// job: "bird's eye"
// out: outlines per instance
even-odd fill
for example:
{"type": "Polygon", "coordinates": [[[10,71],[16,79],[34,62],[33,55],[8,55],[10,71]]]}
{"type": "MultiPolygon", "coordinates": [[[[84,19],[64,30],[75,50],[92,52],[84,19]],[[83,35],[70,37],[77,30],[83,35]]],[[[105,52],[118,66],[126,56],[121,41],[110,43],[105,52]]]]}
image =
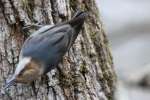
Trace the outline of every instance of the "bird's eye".
{"type": "Polygon", "coordinates": [[[18,76],[22,76],[25,70],[24,68],[19,74],[18,76]]]}

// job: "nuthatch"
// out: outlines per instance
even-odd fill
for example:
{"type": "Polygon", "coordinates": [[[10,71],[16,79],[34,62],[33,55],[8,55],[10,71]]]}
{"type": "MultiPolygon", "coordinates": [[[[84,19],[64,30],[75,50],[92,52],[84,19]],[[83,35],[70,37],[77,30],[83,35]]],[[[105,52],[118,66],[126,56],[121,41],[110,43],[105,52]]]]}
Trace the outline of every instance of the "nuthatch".
{"type": "Polygon", "coordinates": [[[16,69],[14,74],[11,79],[7,82],[6,83],[5,89],[17,83],[26,83],[24,84],[30,83],[37,79],[44,74],[45,74],[50,71],[57,66],[60,61],[62,58],[72,45],[77,37],[79,33],[82,28],[84,21],[87,15],[87,13],[80,11],[78,11],[71,20],[58,24],[51,26],[53,25],[50,25],[44,26],[35,32],[30,36],[27,39],[24,43],[20,53],[19,62],[16,69]]]}

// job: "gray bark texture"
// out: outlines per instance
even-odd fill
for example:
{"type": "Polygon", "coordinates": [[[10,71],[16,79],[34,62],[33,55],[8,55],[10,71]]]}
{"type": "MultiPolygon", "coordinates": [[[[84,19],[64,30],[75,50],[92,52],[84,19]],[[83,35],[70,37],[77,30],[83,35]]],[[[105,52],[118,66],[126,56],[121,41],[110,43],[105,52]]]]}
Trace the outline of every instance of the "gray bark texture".
{"type": "Polygon", "coordinates": [[[53,24],[61,22],[70,19],[76,9],[81,9],[88,12],[89,16],[85,23],[82,31],[79,35],[74,44],[70,50],[65,56],[63,60],[59,65],[59,66],[50,72],[45,77],[41,78],[35,82],[34,87],[29,85],[18,84],[12,87],[7,91],[6,95],[1,96],[0,100],[113,100],[113,94],[115,89],[116,79],[115,71],[114,71],[112,59],[107,38],[103,29],[102,23],[99,19],[98,9],[97,8],[94,0],[0,0],[0,88],[4,86],[6,79],[10,78],[14,72],[16,66],[18,62],[18,58],[21,47],[24,41],[30,34],[25,32],[22,30],[24,26],[30,25],[38,23],[44,25],[49,24],[53,24]]]}

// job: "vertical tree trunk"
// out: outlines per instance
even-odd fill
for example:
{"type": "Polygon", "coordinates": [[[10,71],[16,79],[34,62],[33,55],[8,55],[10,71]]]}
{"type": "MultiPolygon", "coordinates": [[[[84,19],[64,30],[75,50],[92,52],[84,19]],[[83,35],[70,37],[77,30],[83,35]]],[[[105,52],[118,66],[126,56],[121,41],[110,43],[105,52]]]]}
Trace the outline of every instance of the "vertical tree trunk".
{"type": "Polygon", "coordinates": [[[98,9],[97,8],[94,0],[0,0],[0,76],[1,74],[0,81],[0,87],[2,87],[7,79],[14,73],[14,70],[18,61],[18,56],[22,45],[24,40],[26,39],[29,34],[23,32],[23,28],[24,26],[37,23],[42,24],[53,24],[70,19],[72,14],[78,8],[86,11],[90,14],[84,25],[84,27],[81,33],[68,53],[67,53],[62,62],[57,68],[48,73],[48,78],[41,80],[36,81],[34,90],[30,85],[24,85],[20,84],[9,89],[7,95],[3,95],[0,100],[10,100],[8,99],[15,100],[112,100],[114,91],[115,83],[116,79],[111,55],[109,48],[108,41],[105,35],[103,28],[102,23],[99,19],[98,9]],[[36,92],[36,94],[33,93],[36,92]]]}

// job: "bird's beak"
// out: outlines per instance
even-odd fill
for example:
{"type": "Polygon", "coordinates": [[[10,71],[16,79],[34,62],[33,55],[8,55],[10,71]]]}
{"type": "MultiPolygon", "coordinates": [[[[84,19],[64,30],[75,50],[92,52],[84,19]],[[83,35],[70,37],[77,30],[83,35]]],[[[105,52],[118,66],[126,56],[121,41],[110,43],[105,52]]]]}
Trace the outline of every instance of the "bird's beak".
{"type": "Polygon", "coordinates": [[[16,83],[16,78],[14,76],[9,80],[7,81],[5,86],[4,89],[5,90],[11,86],[15,85],[16,83]]]}

